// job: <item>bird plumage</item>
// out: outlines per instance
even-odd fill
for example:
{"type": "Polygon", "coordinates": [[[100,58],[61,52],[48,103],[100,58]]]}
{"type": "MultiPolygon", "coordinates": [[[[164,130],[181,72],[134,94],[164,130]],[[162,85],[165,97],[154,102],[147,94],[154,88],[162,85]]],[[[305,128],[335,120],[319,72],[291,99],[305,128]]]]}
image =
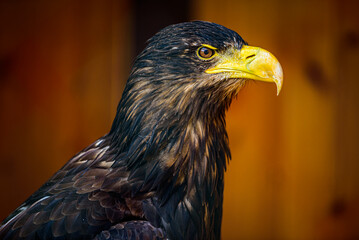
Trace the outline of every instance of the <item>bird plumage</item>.
{"type": "Polygon", "coordinates": [[[225,126],[225,112],[234,96],[246,81],[243,79],[231,78],[226,74],[209,74],[204,71],[217,64],[217,60],[203,60],[197,56],[197,49],[203,44],[209,44],[219,52],[224,52],[230,49],[239,49],[246,44],[238,34],[222,26],[208,22],[196,21],[172,25],[162,30],[149,40],[147,47],[136,59],[125,88],[110,132],[76,155],[47,182],[6,219],[0,229],[0,239],[209,239],[220,239],[222,212],[224,171],[230,154],[225,126]]]}

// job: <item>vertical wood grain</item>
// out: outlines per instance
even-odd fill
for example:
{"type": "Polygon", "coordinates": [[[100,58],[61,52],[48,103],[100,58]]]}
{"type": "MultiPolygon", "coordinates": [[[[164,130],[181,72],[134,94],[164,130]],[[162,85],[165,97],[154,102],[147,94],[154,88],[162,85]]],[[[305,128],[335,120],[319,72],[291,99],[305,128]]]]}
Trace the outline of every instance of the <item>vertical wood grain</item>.
{"type": "Polygon", "coordinates": [[[0,161],[0,218],[3,219],[37,189],[58,169],[77,152],[108,131],[116,111],[116,106],[120,98],[122,89],[128,75],[131,62],[130,26],[131,8],[129,1],[48,1],[39,0],[30,2],[24,1],[0,1],[0,109],[1,139],[0,150],[1,154],[0,161]]]}
{"type": "Polygon", "coordinates": [[[272,52],[281,62],[284,72],[284,84],[280,97],[275,97],[274,86],[259,83],[246,86],[233,103],[227,115],[227,126],[233,158],[226,173],[223,228],[222,239],[293,239],[297,240],[320,239],[355,239],[358,235],[359,218],[358,203],[359,141],[358,120],[358,85],[357,66],[359,66],[358,51],[358,18],[356,13],[357,5],[355,1],[295,1],[273,0],[269,1],[197,0],[193,5],[192,18],[217,22],[235,30],[250,44],[260,46],[272,52]]]}

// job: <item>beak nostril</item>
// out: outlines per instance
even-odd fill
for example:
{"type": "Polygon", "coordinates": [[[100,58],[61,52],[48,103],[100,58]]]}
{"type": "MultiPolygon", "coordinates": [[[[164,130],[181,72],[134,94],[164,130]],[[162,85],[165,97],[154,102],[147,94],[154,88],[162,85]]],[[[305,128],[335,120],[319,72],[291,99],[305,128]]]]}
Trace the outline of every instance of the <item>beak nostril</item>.
{"type": "Polygon", "coordinates": [[[246,60],[247,60],[256,56],[254,55],[256,54],[252,54],[248,56],[247,55],[246,60]]]}

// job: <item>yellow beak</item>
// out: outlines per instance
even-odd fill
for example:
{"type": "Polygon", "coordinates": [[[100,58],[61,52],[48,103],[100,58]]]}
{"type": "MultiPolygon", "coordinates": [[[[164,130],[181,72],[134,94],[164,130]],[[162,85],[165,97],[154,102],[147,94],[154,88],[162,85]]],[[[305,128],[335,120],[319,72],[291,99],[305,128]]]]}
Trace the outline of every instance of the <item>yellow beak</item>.
{"type": "Polygon", "coordinates": [[[283,81],[283,74],[281,66],[277,59],[269,52],[263,49],[256,47],[248,46],[244,45],[240,50],[234,50],[218,56],[220,59],[217,65],[205,71],[209,74],[222,73],[229,74],[229,78],[236,78],[249,79],[267,82],[274,82],[277,87],[277,96],[281,90],[283,81]]]}

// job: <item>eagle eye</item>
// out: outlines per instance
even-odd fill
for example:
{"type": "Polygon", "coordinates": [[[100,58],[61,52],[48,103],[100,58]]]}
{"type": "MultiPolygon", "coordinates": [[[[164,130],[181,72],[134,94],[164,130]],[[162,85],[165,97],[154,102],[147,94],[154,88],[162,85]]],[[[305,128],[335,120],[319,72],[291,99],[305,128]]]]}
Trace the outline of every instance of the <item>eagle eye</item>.
{"type": "Polygon", "coordinates": [[[215,48],[207,45],[202,45],[202,46],[198,48],[197,53],[197,54],[199,58],[204,60],[208,60],[214,57],[216,53],[215,48]]]}

